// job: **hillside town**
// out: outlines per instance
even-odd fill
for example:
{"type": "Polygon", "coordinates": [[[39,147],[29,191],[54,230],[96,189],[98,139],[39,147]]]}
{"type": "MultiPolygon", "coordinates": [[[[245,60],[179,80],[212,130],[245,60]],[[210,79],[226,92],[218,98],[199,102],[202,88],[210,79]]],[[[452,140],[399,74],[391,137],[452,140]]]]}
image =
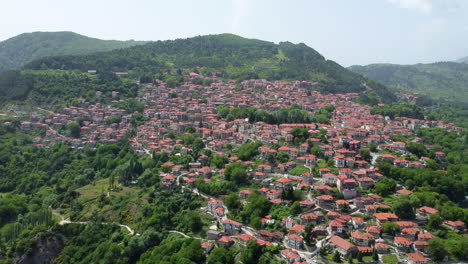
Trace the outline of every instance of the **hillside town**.
{"type": "MultiPolygon", "coordinates": [[[[90,103],[83,99],[78,100],[76,106],[64,108],[56,113],[33,114],[31,120],[20,123],[21,131],[35,135],[32,144],[46,148],[57,142],[66,142],[77,148],[92,148],[99,144],[110,144],[128,141],[132,149],[140,155],[171,155],[193,157],[179,164],[172,162],[164,162],[164,173],[160,173],[161,183],[171,191],[188,190],[206,198],[208,204],[201,209],[218,223],[211,227],[202,246],[208,254],[214,247],[229,247],[254,240],[261,246],[280,246],[280,256],[288,263],[321,263],[327,260],[331,262],[336,253],[342,259],[359,256],[362,262],[382,261],[385,256],[395,256],[398,261],[419,264],[431,262],[426,250],[435,235],[425,228],[431,216],[439,214],[439,210],[426,206],[416,209],[415,218],[410,220],[398,216],[386,198],[371,192],[377,184],[388,177],[376,166],[380,162],[386,162],[399,168],[422,169],[434,162],[445,164],[447,158],[445,152],[436,152],[433,158],[424,156],[415,158],[400,137],[411,138],[412,142],[427,144],[414,133],[419,128],[438,128],[457,133],[463,128],[441,121],[396,117],[392,119],[371,113],[372,107],[357,102],[358,93],[336,94],[324,94],[316,90],[318,83],[303,81],[270,81],[254,79],[237,82],[233,80],[227,81],[217,77],[205,77],[194,72],[185,75],[182,85],[172,86],[162,81],[139,85],[138,97],[132,99],[144,106],[142,112],[128,112],[122,106],[127,100],[114,91],[108,103],[90,103]],[[229,166],[241,166],[246,169],[248,180],[237,193],[241,204],[248,204],[253,194],[263,196],[276,208],[294,208],[300,206],[296,214],[281,216],[269,214],[261,217],[261,222],[254,227],[229,210],[225,200],[231,193],[216,195],[204,193],[200,185],[207,185],[226,180],[229,166]],[[260,109],[272,114],[286,108],[304,112],[311,116],[330,108],[328,122],[287,122],[278,123],[252,120],[253,116],[239,118],[232,111],[240,111],[248,109],[260,109]],[[255,147],[251,158],[239,157],[236,149],[249,144],[255,147]],[[197,134],[202,142],[202,149],[186,142],[182,137],[197,134]],[[227,162],[221,166],[215,166],[205,151],[227,162]],[[66,127],[74,127],[74,138],[63,132],[66,127]],[[383,232],[391,226],[395,227],[393,232],[383,232]]],[[[460,234],[466,232],[465,223],[459,220],[443,222],[444,226],[460,234]]],[[[399,183],[390,197],[412,196],[412,191],[399,183]]]]}

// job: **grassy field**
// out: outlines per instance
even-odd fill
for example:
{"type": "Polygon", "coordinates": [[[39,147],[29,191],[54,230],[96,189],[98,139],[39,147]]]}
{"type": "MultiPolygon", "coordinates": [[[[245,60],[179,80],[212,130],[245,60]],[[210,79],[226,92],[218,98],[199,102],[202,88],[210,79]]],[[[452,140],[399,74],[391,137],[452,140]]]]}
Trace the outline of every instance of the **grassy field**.
{"type": "Polygon", "coordinates": [[[394,255],[385,255],[387,256],[383,256],[382,259],[383,263],[388,264],[397,264],[398,262],[398,258],[394,255]]]}
{"type": "Polygon", "coordinates": [[[95,215],[101,215],[107,222],[114,221],[123,224],[131,225],[136,218],[140,216],[145,205],[148,204],[147,197],[141,194],[137,188],[131,188],[123,186],[118,186],[116,191],[108,192],[108,179],[102,179],[93,184],[87,185],[77,189],[76,191],[80,194],[78,200],[84,205],[80,212],[75,214],[74,218],[84,221],[91,219],[95,215]],[[116,208],[122,208],[119,210],[113,210],[116,208]]]}

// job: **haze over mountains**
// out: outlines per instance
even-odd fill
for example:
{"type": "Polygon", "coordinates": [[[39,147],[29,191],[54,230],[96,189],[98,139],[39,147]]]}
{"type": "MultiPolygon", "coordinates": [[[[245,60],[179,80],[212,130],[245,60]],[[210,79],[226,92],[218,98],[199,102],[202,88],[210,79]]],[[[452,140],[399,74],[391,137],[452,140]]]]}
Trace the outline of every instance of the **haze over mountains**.
{"type": "Polygon", "coordinates": [[[35,59],[48,56],[65,55],[71,55],[86,54],[128,47],[145,43],[144,41],[132,41],[102,40],[85,36],[72,32],[35,32],[31,33],[24,33],[4,41],[0,42],[0,72],[6,70],[19,69],[25,64],[35,59]]]}
{"type": "Polygon", "coordinates": [[[462,63],[464,63],[468,62],[468,56],[461,58],[456,61],[457,62],[462,63]]]}

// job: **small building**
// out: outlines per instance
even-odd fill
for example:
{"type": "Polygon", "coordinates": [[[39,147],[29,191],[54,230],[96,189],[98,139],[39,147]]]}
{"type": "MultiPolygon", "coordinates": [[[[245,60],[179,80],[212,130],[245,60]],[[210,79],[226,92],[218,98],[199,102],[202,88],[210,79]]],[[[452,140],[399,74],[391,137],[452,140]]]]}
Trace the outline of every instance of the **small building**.
{"type": "Polygon", "coordinates": [[[329,242],[335,250],[339,252],[339,253],[342,257],[346,257],[351,254],[357,253],[358,248],[354,245],[348,241],[340,237],[335,235],[336,236],[331,237],[329,241],[329,242]]]}
{"type": "Polygon", "coordinates": [[[237,235],[241,233],[242,233],[242,224],[238,222],[228,219],[227,219],[222,222],[224,229],[227,234],[233,235],[237,235]]]}

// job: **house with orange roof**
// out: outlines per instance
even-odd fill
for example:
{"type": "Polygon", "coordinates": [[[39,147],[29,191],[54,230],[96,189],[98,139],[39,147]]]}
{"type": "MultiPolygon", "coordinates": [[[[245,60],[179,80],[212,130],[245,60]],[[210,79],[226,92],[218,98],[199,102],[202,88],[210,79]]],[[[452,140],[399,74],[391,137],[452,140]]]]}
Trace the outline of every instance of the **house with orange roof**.
{"type": "Polygon", "coordinates": [[[418,240],[424,241],[428,241],[436,237],[431,233],[429,232],[425,232],[423,233],[419,233],[418,236],[418,240]]]}
{"type": "Polygon", "coordinates": [[[321,195],[317,197],[316,198],[317,202],[319,206],[326,208],[333,208],[334,204],[334,200],[333,196],[329,195],[321,195]]]}
{"type": "Polygon", "coordinates": [[[398,221],[396,222],[395,222],[400,228],[401,229],[405,228],[418,227],[418,224],[414,222],[410,221],[398,221]]]}
{"type": "Polygon", "coordinates": [[[241,234],[237,236],[238,239],[245,244],[246,244],[250,241],[256,240],[256,238],[250,235],[246,234],[241,234]]]}
{"type": "Polygon", "coordinates": [[[315,202],[309,200],[299,201],[301,208],[308,210],[311,209],[315,207],[315,202]]]}
{"type": "Polygon", "coordinates": [[[391,249],[390,245],[383,243],[376,243],[375,246],[375,248],[379,254],[386,254],[390,252],[390,247],[391,249]]]}
{"type": "Polygon", "coordinates": [[[416,240],[418,241],[414,241],[413,246],[414,250],[417,251],[422,252],[426,252],[427,247],[429,246],[429,242],[428,241],[420,240],[416,240]]]}
{"type": "Polygon", "coordinates": [[[319,186],[314,186],[314,190],[315,190],[319,193],[323,194],[326,193],[330,193],[333,189],[333,188],[327,185],[317,185],[319,186]]]}
{"type": "Polygon", "coordinates": [[[400,218],[396,215],[392,213],[374,213],[373,215],[376,219],[378,222],[378,223],[382,225],[388,221],[394,222],[400,218]]]}
{"type": "Polygon", "coordinates": [[[231,235],[236,235],[242,233],[242,224],[238,222],[228,219],[227,219],[222,222],[225,232],[231,235]]]}
{"type": "Polygon", "coordinates": [[[226,248],[232,246],[234,243],[234,239],[228,236],[223,236],[218,240],[218,244],[219,243],[221,247],[225,247],[226,248]]]}
{"type": "Polygon", "coordinates": [[[290,228],[289,231],[291,233],[300,234],[298,235],[305,233],[305,227],[307,226],[300,224],[296,224],[290,228]]]}
{"type": "Polygon", "coordinates": [[[402,237],[398,237],[398,236],[394,238],[394,242],[396,246],[398,251],[402,252],[406,252],[410,247],[412,244],[411,240],[407,239],[409,238],[402,237]]]}
{"type": "Polygon", "coordinates": [[[374,242],[374,237],[372,234],[360,232],[352,232],[351,235],[352,240],[356,245],[361,246],[369,246],[373,244],[374,242]]]}
{"type": "Polygon", "coordinates": [[[405,228],[401,229],[400,233],[402,237],[408,238],[409,239],[413,241],[416,240],[417,237],[420,231],[420,229],[419,228],[411,227],[409,228],[405,228]]]}
{"type": "Polygon", "coordinates": [[[299,250],[303,248],[303,239],[300,235],[296,234],[291,234],[287,235],[287,243],[289,247],[295,249],[299,250]]]}
{"type": "Polygon", "coordinates": [[[251,190],[245,189],[247,190],[242,190],[239,192],[241,200],[242,199],[247,199],[253,192],[251,190]]]}
{"type": "Polygon", "coordinates": [[[312,213],[307,213],[300,216],[301,221],[305,224],[310,224],[308,223],[315,225],[318,223],[319,218],[315,213],[311,212],[312,213]]]}
{"type": "Polygon", "coordinates": [[[293,227],[293,226],[297,224],[297,221],[291,218],[292,217],[287,217],[282,219],[282,223],[281,226],[287,229],[289,229],[293,227]]]}
{"type": "Polygon", "coordinates": [[[457,221],[445,221],[444,224],[453,230],[457,232],[465,232],[465,223],[459,220],[457,221]]]}
{"type": "Polygon", "coordinates": [[[299,254],[295,251],[288,248],[288,249],[281,250],[281,256],[286,260],[288,264],[293,264],[293,263],[301,261],[301,258],[299,254]]]}
{"type": "Polygon", "coordinates": [[[273,242],[281,242],[284,236],[284,233],[278,231],[274,232],[266,230],[259,230],[258,233],[259,237],[264,240],[266,241],[273,242]]]}
{"type": "Polygon", "coordinates": [[[430,259],[429,259],[420,253],[407,253],[406,256],[408,257],[409,261],[410,264],[426,264],[430,262],[430,259]]]}
{"type": "Polygon", "coordinates": [[[205,253],[208,254],[209,254],[214,247],[214,244],[210,242],[206,242],[202,243],[202,249],[204,249],[205,253]]]}
{"type": "Polygon", "coordinates": [[[424,206],[422,207],[421,207],[417,210],[417,214],[420,218],[427,219],[432,215],[438,214],[440,213],[439,210],[430,207],[424,206]]]}
{"type": "Polygon", "coordinates": [[[380,237],[380,236],[382,232],[382,228],[378,226],[374,225],[372,225],[366,228],[366,232],[374,236],[375,239],[380,237]]]}
{"type": "Polygon", "coordinates": [[[405,189],[401,189],[403,190],[399,190],[398,189],[397,194],[401,196],[402,195],[411,195],[413,192],[409,190],[405,189]]]}
{"type": "Polygon", "coordinates": [[[348,255],[356,253],[359,249],[354,245],[348,241],[340,237],[335,235],[336,236],[331,237],[329,241],[329,243],[335,250],[339,252],[339,254],[343,257],[347,257],[348,255]]]}

